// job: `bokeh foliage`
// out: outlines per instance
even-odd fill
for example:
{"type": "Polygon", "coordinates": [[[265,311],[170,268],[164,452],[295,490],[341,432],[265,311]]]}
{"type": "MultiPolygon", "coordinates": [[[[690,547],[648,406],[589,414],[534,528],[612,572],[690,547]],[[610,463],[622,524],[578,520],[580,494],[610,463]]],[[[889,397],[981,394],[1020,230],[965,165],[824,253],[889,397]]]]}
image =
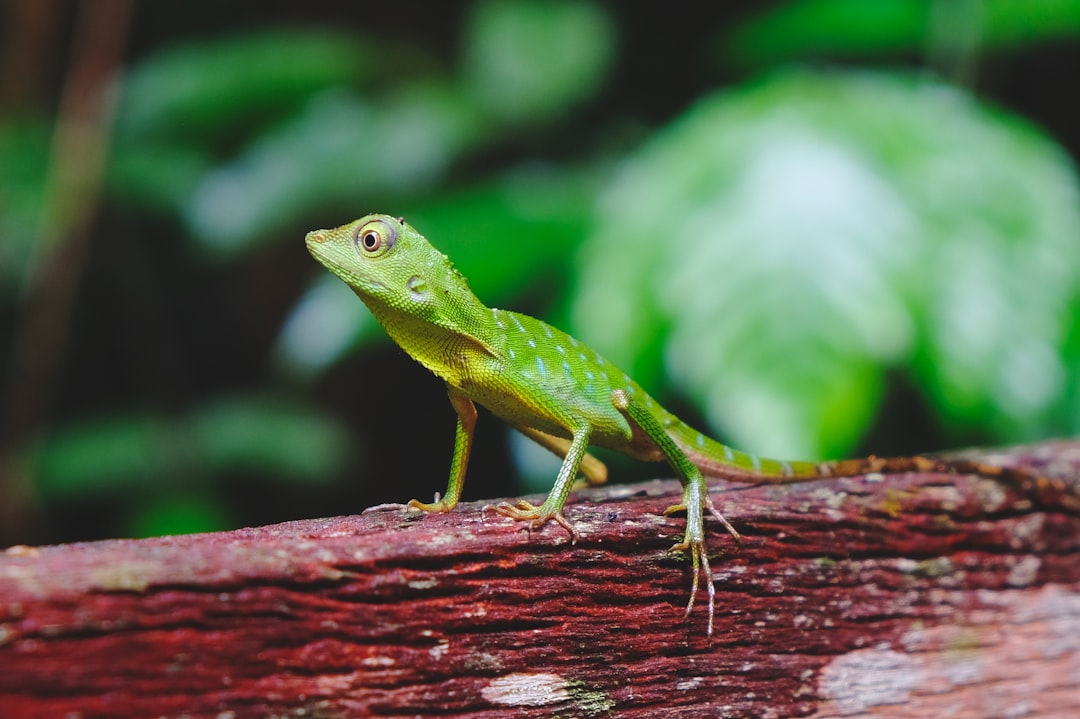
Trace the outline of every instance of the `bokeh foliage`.
{"type": "MultiPolygon", "coordinates": [[[[1050,51],[1077,60],[1080,12],[1065,0],[947,3],[796,0],[696,18],[679,37],[690,49],[669,48],[655,18],[610,3],[478,0],[453,7],[449,26],[413,28],[366,14],[347,23],[305,14],[302,30],[246,17],[229,31],[163,36],[143,48],[113,81],[116,103],[99,221],[51,418],[19,449],[45,511],[59,523],[97,513],[91,527],[56,529],[55,538],[213,529],[310,513],[353,511],[381,499],[402,501],[443,489],[452,419],[438,386],[392,350],[358,299],[306,257],[300,240],[307,229],[340,224],[372,210],[403,214],[455,261],[484,301],[553,318],[627,369],[643,384],[737,447],[793,457],[837,456],[862,451],[917,451],[970,441],[1002,443],[1077,432],[1080,420],[1080,207],[1075,161],[1080,135],[1055,137],[980,87],[979,71],[1050,51]],[[149,365],[151,381],[130,382],[149,365]]],[[[51,116],[33,105],[0,113],[0,321],[17,329],[47,212],[51,116]]],[[[478,497],[474,475],[505,474],[498,442],[481,443],[467,494],[478,497]]],[[[0,351],[14,357],[19,335],[13,328],[0,351]]],[[[549,476],[522,453],[521,472],[549,476]]]]}

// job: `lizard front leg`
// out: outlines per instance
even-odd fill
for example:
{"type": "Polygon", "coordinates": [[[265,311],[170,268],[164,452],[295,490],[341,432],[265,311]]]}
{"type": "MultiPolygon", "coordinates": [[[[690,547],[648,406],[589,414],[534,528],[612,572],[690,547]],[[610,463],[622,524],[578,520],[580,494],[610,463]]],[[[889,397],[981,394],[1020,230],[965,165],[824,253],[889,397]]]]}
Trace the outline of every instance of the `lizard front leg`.
{"type": "Polygon", "coordinates": [[[685,510],[687,514],[687,523],[683,541],[673,545],[672,550],[689,552],[692,561],[693,573],[691,591],[684,616],[690,617],[699,587],[699,578],[703,577],[706,585],[708,598],[708,615],[707,636],[710,640],[713,633],[715,606],[715,589],[704,536],[704,510],[708,509],[711,515],[721,523],[737,542],[741,542],[741,536],[730,523],[712,504],[702,472],[673,441],[654,413],[645,406],[632,399],[625,390],[620,389],[612,391],[611,398],[612,404],[631,424],[635,425],[656,444],[679,477],[683,487],[683,502],[665,509],[664,515],[685,510]]]}
{"type": "Polygon", "coordinates": [[[446,494],[440,499],[437,494],[434,503],[424,503],[414,499],[408,503],[408,507],[430,512],[449,512],[455,507],[459,500],[469,459],[477,416],[477,410],[472,400],[460,390],[448,384],[448,397],[458,416],[455,432],[455,438],[449,479],[446,494]]]}
{"type": "Polygon", "coordinates": [[[565,452],[564,460],[552,489],[543,504],[538,507],[524,500],[520,500],[513,505],[502,503],[495,508],[498,512],[515,520],[531,522],[531,527],[538,528],[550,520],[555,521],[568,531],[573,542],[578,541],[579,535],[571,523],[561,513],[587,452],[591,430],[587,425],[574,430],[573,438],[565,452]]]}

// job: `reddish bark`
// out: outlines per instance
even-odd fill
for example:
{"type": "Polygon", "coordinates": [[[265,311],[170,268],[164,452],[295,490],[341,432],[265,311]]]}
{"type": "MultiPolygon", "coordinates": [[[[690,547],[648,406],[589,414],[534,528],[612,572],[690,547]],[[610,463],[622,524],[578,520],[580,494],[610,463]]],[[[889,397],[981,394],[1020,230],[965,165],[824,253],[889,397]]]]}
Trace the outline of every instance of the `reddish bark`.
{"type": "MultiPolygon", "coordinates": [[[[667,548],[680,537],[683,520],[658,514],[678,497],[678,482],[666,481],[582,491],[567,509],[584,538],[572,547],[564,530],[553,525],[533,534],[475,503],[447,515],[420,516],[396,507],[376,508],[361,515],[299,522],[225,533],[13,549],[0,556],[0,717],[95,716],[649,716],[1066,716],[1080,710],[1080,512],[1066,496],[1031,497],[991,479],[933,474],[827,480],[783,487],[714,487],[716,503],[747,538],[740,552],[714,558],[718,594],[717,633],[710,648],[705,639],[704,592],[689,622],[680,620],[690,581],[688,561],[667,548]]],[[[1031,465],[1078,486],[1080,442],[1060,442],[999,453],[993,461],[1031,465]]],[[[712,551],[730,549],[730,540],[710,522],[712,551]]]]}

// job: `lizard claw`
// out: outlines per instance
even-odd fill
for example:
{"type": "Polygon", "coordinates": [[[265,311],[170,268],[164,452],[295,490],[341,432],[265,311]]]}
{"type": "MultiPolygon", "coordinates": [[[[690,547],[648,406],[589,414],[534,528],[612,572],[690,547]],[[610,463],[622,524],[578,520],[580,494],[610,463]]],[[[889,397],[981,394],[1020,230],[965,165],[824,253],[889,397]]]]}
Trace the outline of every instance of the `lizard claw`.
{"type": "Polygon", "coordinates": [[[503,502],[496,506],[496,511],[500,514],[519,521],[539,520],[541,516],[540,508],[521,498],[513,505],[503,502]]]}
{"type": "MultiPolygon", "coordinates": [[[[692,563],[692,584],[689,598],[683,618],[690,618],[701,582],[704,579],[708,598],[708,610],[707,639],[710,644],[714,630],[715,602],[716,593],[713,576],[704,538],[694,536],[694,532],[689,528],[682,541],[672,546],[671,551],[689,552],[692,563]]],[[[715,508],[709,495],[704,493],[704,504],[709,513],[729,532],[736,543],[736,550],[741,544],[743,538],[724,516],[715,508]]],[[[687,510],[685,503],[670,506],[663,514],[687,510]]]]}
{"type": "Polygon", "coordinates": [[[504,502],[496,506],[496,511],[500,514],[515,520],[528,522],[529,529],[539,529],[549,521],[554,521],[564,528],[570,535],[572,544],[576,543],[581,536],[571,523],[565,517],[561,511],[555,512],[548,512],[524,500],[519,500],[513,505],[504,502]]]}
{"type": "Polygon", "coordinates": [[[707,492],[705,495],[705,505],[710,513],[726,530],[730,534],[736,545],[736,551],[741,548],[743,537],[727,519],[715,507],[710,496],[707,492]]]}
{"type": "Polygon", "coordinates": [[[715,591],[714,580],[704,541],[686,539],[674,545],[670,550],[689,552],[692,562],[692,584],[689,599],[684,614],[684,619],[688,619],[692,612],[700,585],[700,580],[703,576],[707,590],[708,602],[708,620],[706,636],[710,644],[714,628],[715,600],[715,591]]]}

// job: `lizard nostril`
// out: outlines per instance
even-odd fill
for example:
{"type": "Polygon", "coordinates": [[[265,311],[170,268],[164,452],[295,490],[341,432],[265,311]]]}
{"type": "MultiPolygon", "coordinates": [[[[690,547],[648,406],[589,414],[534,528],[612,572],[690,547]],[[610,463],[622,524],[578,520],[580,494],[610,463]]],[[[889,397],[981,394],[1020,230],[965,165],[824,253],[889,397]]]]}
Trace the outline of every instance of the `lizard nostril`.
{"type": "Polygon", "coordinates": [[[321,243],[325,242],[325,235],[321,232],[309,232],[306,238],[309,243],[312,242],[321,244],[321,243]]]}

